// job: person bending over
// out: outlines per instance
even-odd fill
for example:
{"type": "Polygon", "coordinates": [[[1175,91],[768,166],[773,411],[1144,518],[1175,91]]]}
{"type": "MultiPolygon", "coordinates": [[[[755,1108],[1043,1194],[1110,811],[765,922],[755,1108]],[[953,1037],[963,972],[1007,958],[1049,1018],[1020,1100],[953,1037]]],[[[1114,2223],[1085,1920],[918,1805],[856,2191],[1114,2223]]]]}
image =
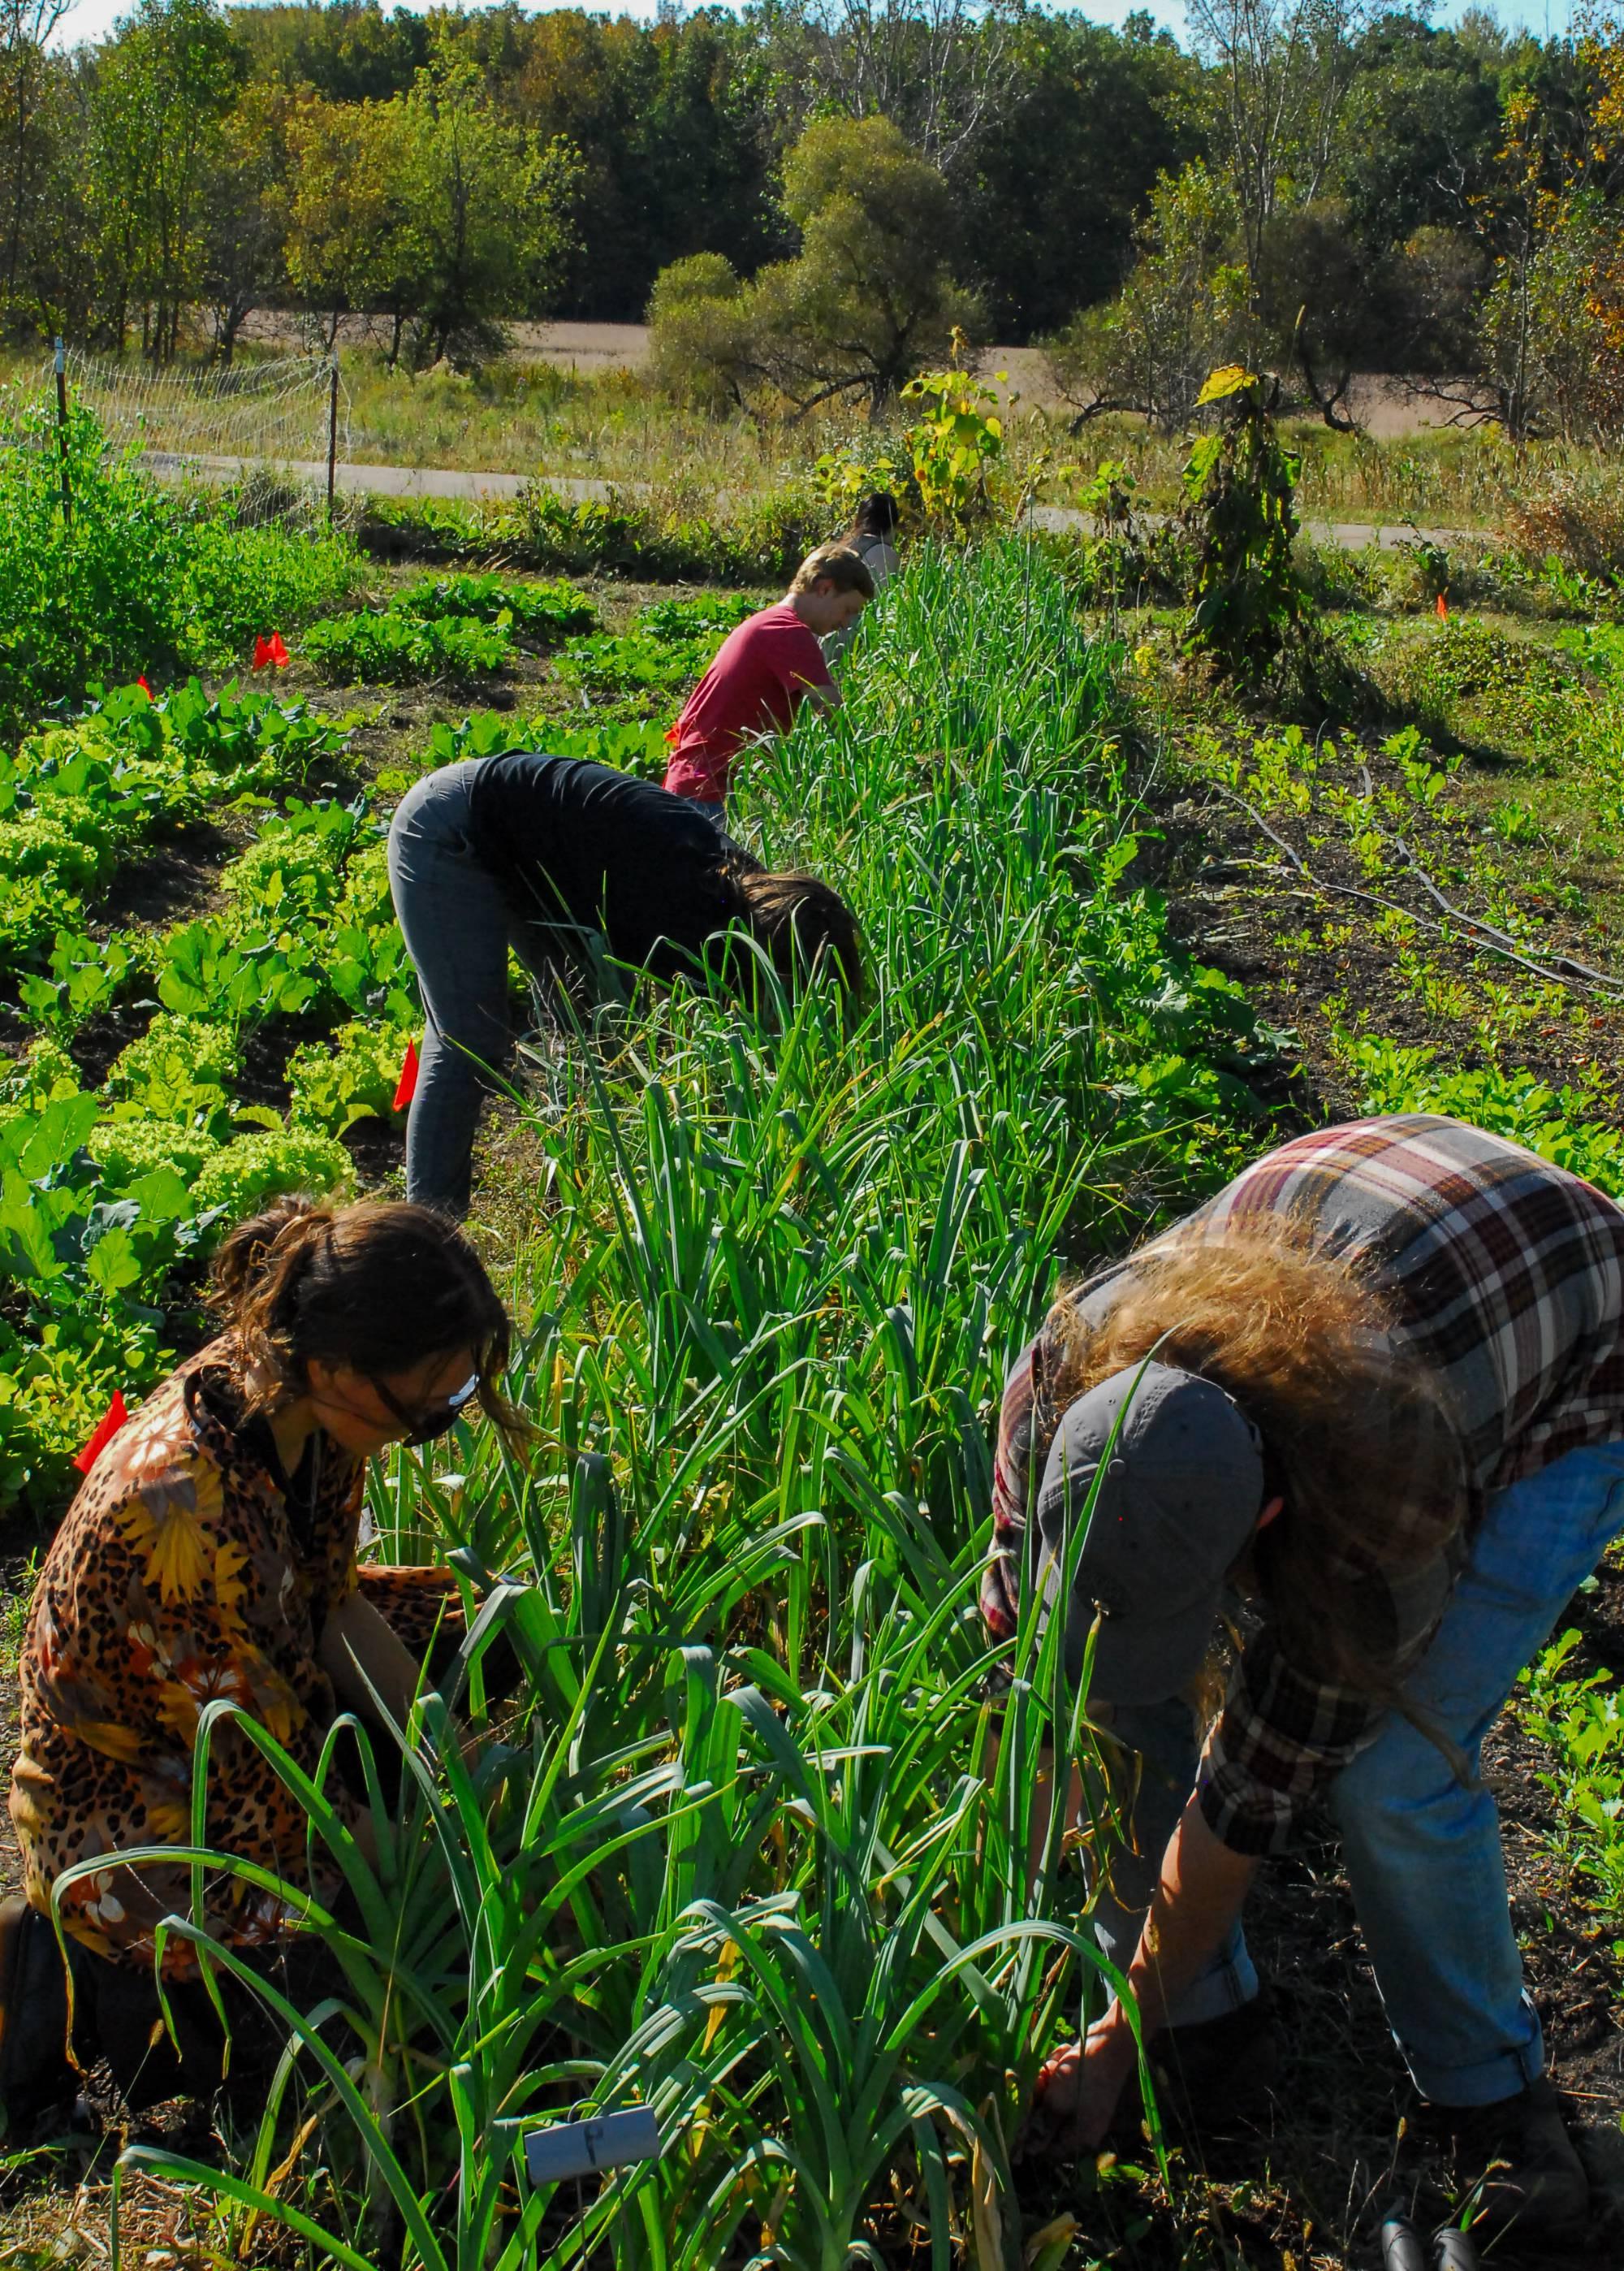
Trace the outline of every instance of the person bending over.
{"type": "MultiPolygon", "coordinates": [[[[85,2070],[103,2054],[130,2106],[212,2091],[221,2080],[223,2040],[191,1944],[172,1933],[161,1955],[179,2046],[164,2032],[154,1970],[156,1926],[193,1909],[189,1866],[118,1865],[122,1850],[190,1843],[195,1748],[201,1713],[223,1698],[264,1727],[309,1776],[341,1709],[376,1720],[372,1691],[403,1724],[432,1642],[438,1658],[464,1631],[459,1597],[449,1571],[357,1564],[357,1540],[367,1463],[393,1443],[426,1441],[478,1407],[511,1435],[521,1431],[498,1386],[508,1356],[510,1322],[476,1254],[445,1217],[407,1204],[362,1203],[334,1210],[288,1197],[230,1232],[214,1264],[224,1332],[161,1384],[98,1456],[54,1538],[34,1593],[19,1663],[20,1739],[9,1798],[26,1894],[0,1904],[0,2093],[11,2124],[24,2127],[73,2096],[66,1974],[50,1916],[57,1892],[73,1986],[72,2055],[85,2070]],[[105,1858],[107,1866],[61,1881],[78,1864],[105,1858]]],[[[207,1843],[325,1902],[338,1889],[301,1805],[239,1726],[216,1724],[208,1766],[207,1843]]],[[[297,1905],[227,1872],[207,1873],[201,1919],[212,1936],[268,1970],[294,1955],[297,1905]]],[[[371,1824],[347,1783],[328,1776],[327,1795],[364,1838],[371,1824]]],[[[253,2026],[253,1999],[241,1996],[233,2024],[253,2026]]],[[[386,1736],[380,1768],[398,1759],[386,1736]]]]}
{"type": "Polygon", "coordinates": [[[729,635],[666,736],[672,751],[664,783],[667,791],[694,805],[721,830],[725,821],[725,802],[733,762],[743,744],[789,728],[803,699],[827,712],[838,707],[841,698],[819,640],[853,626],[875,590],[871,573],[856,554],[838,544],[818,547],[802,563],[782,600],[747,618],[729,635]]]}
{"type": "MultiPolygon", "coordinates": [[[[1152,2049],[1194,2103],[1227,2104],[1273,2049],[1240,1919],[1259,1861],[1283,1850],[1310,1798],[1329,1805],[1389,2023],[1434,2125],[1487,2178],[1485,2222],[1555,2232],[1585,2215],[1587,2183],[1556,2107],[1512,1929],[1494,1799],[1477,1776],[1480,1746],[1517,1679],[1624,1519],[1624,1212],[1590,1185],[1500,1138],[1442,1117],[1407,1114],[1334,1128],[1285,1144],[1145,1251],[1059,1299],[1005,1388],[996,1475],[997,1538],[982,1604],[994,1634],[1012,1634],[1025,1585],[1064,1614],[1072,1672],[1096,1631],[1092,1694],[1142,1768],[1129,1840],[1101,1886],[1095,1933],[1129,1978],[1152,2049]],[[1250,1597],[1257,1619],[1203,1747],[1189,1700],[1227,1584],[1250,1597]],[[1062,1574],[1101,1464],[1105,1470],[1068,1596],[1062,1574]]],[[[1041,2074],[1030,2135],[1039,2147],[1097,2148],[1136,2061],[1128,2021],[1116,2005],[1041,2074]]]]}
{"type": "MultiPolygon", "coordinates": [[[[389,831],[389,862],[393,902],[423,994],[426,1034],[407,1128],[406,1181],[410,1199],[461,1215],[470,1203],[471,1150],[483,1094],[497,1081],[511,1053],[507,957],[510,945],[549,998],[569,973],[578,979],[599,968],[598,940],[616,962],[645,968],[660,981],[705,974],[708,942],[738,924],[760,944],[787,984],[827,960],[851,992],[861,989],[861,954],[855,920],[833,890],[806,874],[768,872],[679,797],[595,763],[522,752],[450,765],[419,779],[401,800],[389,831]]],[[[745,957],[737,952],[719,965],[741,979],[745,957]]]]}

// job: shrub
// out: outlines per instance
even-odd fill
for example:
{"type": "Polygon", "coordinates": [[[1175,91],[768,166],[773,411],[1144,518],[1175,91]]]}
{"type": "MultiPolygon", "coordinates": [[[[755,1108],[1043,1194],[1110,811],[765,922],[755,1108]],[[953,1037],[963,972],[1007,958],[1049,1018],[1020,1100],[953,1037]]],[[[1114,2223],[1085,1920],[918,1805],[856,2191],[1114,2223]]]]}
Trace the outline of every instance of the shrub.
{"type": "Polygon", "coordinates": [[[1624,574],[1624,488],[1612,463],[1561,466],[1539,473],[1507,500],[1505,527],[1515,546],[1539,559],[1553,556],[1581,574],[1613,585],[1624,574]]]}

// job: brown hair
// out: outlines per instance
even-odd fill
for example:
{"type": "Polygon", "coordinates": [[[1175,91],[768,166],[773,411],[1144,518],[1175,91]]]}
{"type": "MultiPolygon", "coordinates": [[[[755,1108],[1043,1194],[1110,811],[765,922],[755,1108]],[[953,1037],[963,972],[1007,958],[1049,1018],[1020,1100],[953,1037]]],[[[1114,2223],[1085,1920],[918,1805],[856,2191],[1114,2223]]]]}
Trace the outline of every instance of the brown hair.
{"type": "Polygon", "coordinates": [[[732,871],[745,924],[767,952],[777,973],[788,987],[818,970],[821,962],[829,964],[851,1000],[860,1001],[864,990],[864,961],[860,931],[854,912],[831,887],[812,875],[797,871],[768,872],[738,863],[732,871]]]}
{"type": "Polygon", "coordinates": [[[803,560],[790,585],[790,593],[807,593],[819,581],[828,580],[838,593],[856,591],[866,600],[873,599],[875,588],[870,570],[857,554],[837,541],[817,547],[803,560]]]}
{"type": "Polygon", "coordinates": [[[214,1262],[214,1304],[234,1337],[241,1372],[265,1382],[253,1400],[262,1410],[303,1392],[311,1359],[348,1366],[368,1379],[389,1378],[467,1345],[474,1353],[481,1407],[511,1440],[522,1441],[528,1430],[499,1389],[510,1353],[511,1322],[477,1253],[457,1225],[436,1211],[407,1203],[365,1202],[335,1209],[290,1194],[230,1232],[214,1262]]]}
{"type": "Polygon", "coordinates": [[[1094,1330],[1065,1299],[1051,1311],[1045,1339],[1060,1355],[1044,1397],[1057,1416],[1087,1389],[1155,1355],[1157,1360],[1207,1378],[1226,1390],[1264,1437],[1267,1495],[1283,1495],[1286,1513],[1255,1540],[1255,1566],[1289,1650],[1393,1708],[1405,1709],[1380,1619],[1386,1589],[1362,1587],[1361,1578],[1421,1570],[1435,1560],[1463,1522],[1467,1485],[1463,1447],[1434,1376],[1409,1358],[1397,1363],[1385,1337],[1394,1317],[1391,1299],[1350,1261],[1310,1247],[1296,1225],[1230,1225],[1220,1237],[1176,1233],[1135,1256],[1120,1293],[1094,1330]]]}
{"type": "Polygon", "coordinates": [[[860,502],[851,525],[834,541],[843,547],[854,548],[865,539],[877,539],[888,543],[898,525],[899,513],[895,497],[888,492],[873,492],[865,495],[860,502]]]}

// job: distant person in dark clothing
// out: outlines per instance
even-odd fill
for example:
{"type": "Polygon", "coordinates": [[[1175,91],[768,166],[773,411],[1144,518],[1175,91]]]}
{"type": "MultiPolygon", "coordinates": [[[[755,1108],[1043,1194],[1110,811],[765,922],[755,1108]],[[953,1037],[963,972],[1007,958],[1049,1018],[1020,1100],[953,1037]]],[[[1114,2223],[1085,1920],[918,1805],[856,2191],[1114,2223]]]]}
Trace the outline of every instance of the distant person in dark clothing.
{"type": "Polygon", "coordinates": [[[856,555],[836,544],[818,548],[802,562],[783,599],[748,618],[728,636],[666,737],[673,751],[665,774],[664,788],[700,809],[720,831],[733,762],[744,743],[788,730],[802,702],[809,699],[826,713],[839,706],[841,698],[819,641],[854,624],[875,588],[869,570],[856,555]]]}
{"type": "Polygon", "coordinates": [[[413,1201],[460,1215],[470,1203],[471,1150],[482,1098],[508,1061],[513,1040],[508,1013],[508,957],[510,946],[547,997],[598,967],[601,956],[646,970],[659,981],[705,977],[708,966],[742,982],[749,955],[709,945],[735,924],[750,934],[786,982],[827,962],[851,992],[861,987],[861,952],[855,920],[837,894],[812,875],[768,872],[679,797],[600,764],[536,753],[514,753],[446,766],[418,781],[401,802],[390,828],[389,859],[392,898],[423,993],[426,1030],[407,1135],[407,1189],[413,1201]]]}

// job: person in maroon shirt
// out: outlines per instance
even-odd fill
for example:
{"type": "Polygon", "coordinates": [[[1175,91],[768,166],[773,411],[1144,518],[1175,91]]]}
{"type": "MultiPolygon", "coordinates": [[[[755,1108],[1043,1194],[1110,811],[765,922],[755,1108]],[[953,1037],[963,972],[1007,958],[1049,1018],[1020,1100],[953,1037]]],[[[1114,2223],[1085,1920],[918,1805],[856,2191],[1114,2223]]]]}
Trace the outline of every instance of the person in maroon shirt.
{"type": "Polygon", "coordinates": [[[811,698],[826,712],[837,707],[841,699],[819,641],[855,623],[875,588],[868,568],[855,552],[835,544],[816,549],[803,562],[783,600],[751,616],[729,636],[666,736],[672,748],[664,788],[701,809],[722,829],[731,763],[744,741],[788,729],[802,700],[811,698]]]}

